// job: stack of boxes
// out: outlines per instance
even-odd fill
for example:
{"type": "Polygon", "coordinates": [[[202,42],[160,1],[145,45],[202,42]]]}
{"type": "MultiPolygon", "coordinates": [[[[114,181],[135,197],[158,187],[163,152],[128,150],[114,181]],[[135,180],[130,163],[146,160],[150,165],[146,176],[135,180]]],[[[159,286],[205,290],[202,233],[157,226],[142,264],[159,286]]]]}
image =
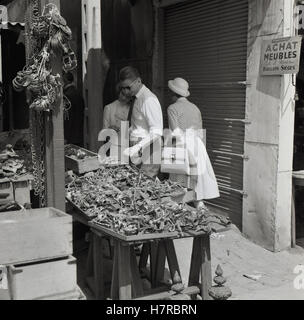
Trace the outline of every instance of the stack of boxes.
{"type": "Polygon", "coordinates": [[[4,213],[0,214],[0,265],[2,269],[1,275],[8,279],[2,279],[2,290],[0,286],[0,299],[25,300],[62,300],[83,299],[84,297],[77,285],[76,266],[76,260],[72,255],[73,250],[72,241],[72,217],[61,211],[53,208],[28,210],[4,213]],[[7,290],[5,290],[5,283],[7,280],[7,290]]]}

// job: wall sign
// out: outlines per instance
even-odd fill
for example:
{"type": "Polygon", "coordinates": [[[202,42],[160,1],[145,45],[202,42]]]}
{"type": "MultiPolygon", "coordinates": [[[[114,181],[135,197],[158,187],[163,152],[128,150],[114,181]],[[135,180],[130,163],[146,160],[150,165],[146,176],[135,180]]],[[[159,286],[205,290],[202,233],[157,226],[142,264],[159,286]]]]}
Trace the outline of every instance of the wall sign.
{"type": "Polygon", "coordinates": [[[270,75],[274,75],[291,74],[298,73],[299,69],[301,49],[302,37],[298,36],[296,37],[292,37],[269,40],[263,41],[262,46],[260,68],[260,74],[265,76],[270,75]]]}

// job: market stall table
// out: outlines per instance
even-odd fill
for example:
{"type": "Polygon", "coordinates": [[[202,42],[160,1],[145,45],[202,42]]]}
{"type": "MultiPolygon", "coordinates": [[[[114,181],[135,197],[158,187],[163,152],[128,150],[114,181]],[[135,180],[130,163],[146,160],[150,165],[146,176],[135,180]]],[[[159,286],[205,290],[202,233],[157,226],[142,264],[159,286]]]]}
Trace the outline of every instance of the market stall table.
{"type": "MultiPolygon", "coordinates": [[[[101,275],[100,270],[102,267],[102,261],[104,261],[102,252],[104,247],[102,244],[102,240],[106,240],[108,244],[111,242],[111,237],[104,235],[98,239],[98,237],[94,237],[92,231],[87,240],[90,242],[86,265],[85,276],[85,280],[89,288],[93,291],[96,298],[99,299],[103,299],[103,286],[104,286],[103,282],[100,278],[101,275]]],[[[87,216],[85,214],[81,209],[71,202],[67,200],[66,207],[66,211],[73,216],[73,220],[78,222],[86,226],[90,226],[91,219],[87,216]]],[[[188,190],[182,195],[175,196],[171,196],[170,199],[178,203],[188,203],[193,201],[195,195],[193,190],[188,190]]],[[[157,257],[152,253],[156,251],[155,245],[146,243],[143,247],[143,252],[145,254],[147,247],[152,246],[151,251],[150,248],[147,257],[151,254],[150,260],[151,258],[153,262],[157,257]]],[[[140,262],[142,267],[147,263],[144,254],[143,254],[140,262]]],[[[111,256],[110,258],[114,258],[114,255],[110,247],[112,246],[108,245],[111,256]]],[[[166,246],[171,248],[173,243],[166,246]]],[[[132,256],[133,253],[131,249],[132,256]]],[[[155,284],[155,281],[152,282],[155,284]]]]}
{"type": "MultiPolygon", "coordinates": [[[[211,265],[210,242],[209,233],[204,231],[197,232],[193,231],[189,231],[181,233],[175,232],[145,234],[130,236],[123,235],[97,224],[84,215],[82,211],[74,205],[74,209],[70,211],[74,219],[90,227],[91,231],[89,252],[87,261],[86,280],[90,288],[94,291],[96,299],[101,300],[106,298],[105,291],[105,281],[110,279],[104,275],[105,266],[104,247],[104,239],[108,242],[110,250],[110,257],[114,262],[110,296],[113,299],[147,299],[151,300],[155,299],[163,300],[174,296],[174,292],[167,287],[160,287],[164,275],[166,258],[168,260],[169,270],[173,280],[176,271],[180,278],[180,272],[173,241],[174,239],[193,238],[191,263],[190,267],[188,287],[181,293],[195,298],[198,293],[205,300],[209,299],[208,290],[211,286],[211,265]],[[150,256],[150,274],[149,278],[153,291],[144,293],[141,276],[141,271],[147,268],[148,256],[150,256]],[[138,264],[134,248],[139,244],[143,244],[141,256],[138,264]],[[199,284],[200,275],[202,280],[199,284]]],[[[212,229],[218,232],[228,229],[216,223],[212,225],[212,229]]]]}
{"type": "Polygon", "coordinates": [[[173,240],[180,238],[193,238],[192,258],[189,283],[194,286],[192,291],[188,287],[187,294],[195,296],[199,292],[203,299],[208,299],[208,285],[211,281],[210,258],[210,241],[209,237],[212,223],[226,226],[231,222],[205,210],[198,210],[185,204],[193,201],[195,197],[194,192],[168,180],[164,181],[154,180],[142,174],[138,169],[131,166],[106,166],[95,172],[90,172],[80,176],[67,173],[66,198],[73,207],[72,211],[85,217],[84,223],[90,226],[92,231],[87,266],[87,284],[89,279],[93,280],[93,284],[88,286],[94,290],[96,299],[105,299],[105,289],[104,272],[106,268],[104,258],[104,239],[108,240],[110,251],[110,257],[114,264],[113,268],[110,295],[112,299],[121,299],[140,298],[158,291],[162,291],[162,297],[169,292],[167,288],[160,290],[159,286],[163,279],[167,259],[173,284],[180,284],[181,278],[173,240]],[[149,279],[153,292],[144,293],[140,271],[146,269],[149,255],[150,259],[149,265],[150,269],[149,279]],[[141,258],[138,265],[134,248],[143,243],[141,258]],[[199,284],[200,273],[203,281],[199,284]]]}
{"type": "Polygon", "coordinates": [[[135,298],[154,300],[167,298],[175,294],[167,288],[161,288],[162,291],[155,294],[145,294],[142,284],[140,273],[141,261],[137,263],[134,246],[139,243],[147,243],[157,246],[154,256],[155,262],[150,261],[151,274],[153,278],[149,280],[155,284],[157,290],[157,283],[161,281],[164,275],[166,257],[167,259],[172,280],[177,271],[180,277],[179,267],[173,241],[174,239],[193,238],[192,251],[188,288],[183,292],[195,297],[199,293],[204,301],[210,299],[208,291],[212,284],[211,273],[211,265],[210,238],[209,234],[202,232],[188,232],[181,236],[173,232],[172,235],[168,234],[152,234],[137,236],[126,237],[96,225],[91,222],[89,224],[93,233],[95,267],[98,268],[96,282],[99,287],[99,295],[98,299],[104,299],[104,283],[102,242],[105,237],[110,237],[114,247],[114,262],[111,289],[111,299],[127,300],[135,298]],[[201,275],[201,283],[198,283],[201,275]]]}

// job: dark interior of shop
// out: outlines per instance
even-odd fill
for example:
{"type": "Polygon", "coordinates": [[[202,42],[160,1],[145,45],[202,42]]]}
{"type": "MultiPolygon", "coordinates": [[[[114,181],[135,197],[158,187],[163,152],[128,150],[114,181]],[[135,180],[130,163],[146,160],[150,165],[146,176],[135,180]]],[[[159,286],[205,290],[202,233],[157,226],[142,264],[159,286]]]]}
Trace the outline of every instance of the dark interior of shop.
{"type": "Polygon", "coordinates": [[[2,44],[2,52],[3,62],[2,66],[3,70],[3,122],[3,131],[19,130],[28,128],[28,108],[26,105],[26,98],[24,92],[16,92],[13,88],[12,81],[19,70],[22,70],[25,64],[25,47],[20,36],[21,28],[12,26],[10,30],[1,30],[2,44]]]}
{"type": "Polygon", "coordinates": [[[110,67],[105,86],[104,105],[113,102],[116,98],[115,88],[117,83],[119,70],[126,65],[131,65],[137,68],[140,72],[143,81],[150,89],[152,86],[152,64],[154,28],[153,21],[153,10],[151,2],[147,1],[141,3],[141,8],[133,7],[129,2],[120,0],[116,1],[102,1],[102,34],[104,49],[107,56],[110,61],[110,67]]]}
{"type": "MultiPolygon", "coordinates": [[[[295,121],[294,146],[294,154],[293,171],[302,171],[304,168],[304,59],[303,52],[304,54],[303,39],[302,42],[302,51],[301,56],[300,69],[296,81],[296,98],[295,121]]],[[[304,196],[304,187],[294,183],[294,196],[296,217],[295,221],[296,225],[296,240],[298,245],[304,245],[304,204],[303,200],[304,196]]]]}

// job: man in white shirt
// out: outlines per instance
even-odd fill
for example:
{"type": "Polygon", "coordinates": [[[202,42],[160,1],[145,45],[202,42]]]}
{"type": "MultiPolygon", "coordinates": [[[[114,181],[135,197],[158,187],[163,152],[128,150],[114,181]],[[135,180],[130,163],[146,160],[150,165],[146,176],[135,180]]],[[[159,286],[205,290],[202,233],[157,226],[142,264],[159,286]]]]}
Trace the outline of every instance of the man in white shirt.
{"type": "Polygon", "coordinates": [[[141,164],[141,168],[147,176],[155,177],[159,173],[161,156],[161,139],[163,132],[163,118],[162,109],[157,97],[143,84],[139,72],[134,68],[129,66],[122,69],[119,74],[121,89],[135,98],[134,103],[131,113],[130,141],[131,147],[125,150],[125,155],[129,155],[136,164],[141,164]]]}

